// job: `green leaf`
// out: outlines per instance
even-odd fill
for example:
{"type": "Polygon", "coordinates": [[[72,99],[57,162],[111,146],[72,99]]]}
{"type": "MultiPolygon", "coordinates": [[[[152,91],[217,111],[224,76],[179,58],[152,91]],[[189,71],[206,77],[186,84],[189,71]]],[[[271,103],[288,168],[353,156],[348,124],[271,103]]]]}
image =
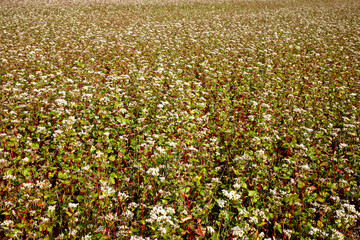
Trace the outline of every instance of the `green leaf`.
{"type": "Polygon", "coordinates": [[[267,222],[263,222],[259,224],[258,223],[258,227],[259,227],[263,226],[267,224],[267,222]]]}
{"type": "Polygon", "coordinates": [[[259,193],[256,191],[255,191],[250,190],[248,194],[248,196],[252,197],[257,194],[259,193]]]}
{"type": "Polygon", "coordinates": [[[182,223],[192,219],[192,215],[189,215],[187,216],[183,218],[182,218],[180,222],[182,223]]]}
{"type": "Polygon", "coordinates": [[[85,228],[90,224],[86,223],[82,223],[84,224],[79,224],[79,230],[81,230],[85,228]]]}
{"type": "Polygon", "coordinates": [[[62,179],[66,179],[66,174],[65,174],[61,172],[58,173],[58,178],[62,179]]]}
{"type": "Polygon", "coordinates": [[[24,226],[24,224],[20,223],[19,223],[15,225],[18,227],[21,228],[25,227],[24,226]]]}
{"type": "Polygon", "coordinates": [[[317,197],[315,200],[322,203],[325,202],[325,199],[321,198],[322,197],[317,197]]]}
{"type": "Polygon", "coordinates": [[[282,233],[282,229],[281,224],[276,223],[275,228],[277,230],[281,233],[282,233]]]}
{"type": "Polygon", "coordinates": [[[66,211],[66,215],[67,214],[70,216],[74,215],[70,212],[66,211]]]}
{"type": "Polygon", "coordinates": [[[115,181],[114,177],[110,177],[109,180],[112,184],[115,184],[115,181]]]}
{"type": "Polygon", "coordinates": [[[24,169],[22,173],[26,178],[27,180],[27,178],[30,174],[30,170],[26,168],[27,169],[24,169]]]}
{"type": "Polygon", "coordinates": [[[78,202],[82,202],[84,198],[84,197],[80,195],[79,194],[76,198],[78,202]]]}

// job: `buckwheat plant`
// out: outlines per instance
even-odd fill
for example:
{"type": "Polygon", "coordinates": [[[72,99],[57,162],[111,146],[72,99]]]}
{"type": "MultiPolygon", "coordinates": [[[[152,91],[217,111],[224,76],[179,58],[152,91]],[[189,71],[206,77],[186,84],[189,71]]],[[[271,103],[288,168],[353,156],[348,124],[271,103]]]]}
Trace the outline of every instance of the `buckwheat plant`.
{"type": "Polygon", "coordinates": [[[1,0],[0,8],[0,239],[234,239],[360,239],[360,116],[359,109],[360,97],[360,2],[353,0],[221,0],[33,0],[1,0]]]}

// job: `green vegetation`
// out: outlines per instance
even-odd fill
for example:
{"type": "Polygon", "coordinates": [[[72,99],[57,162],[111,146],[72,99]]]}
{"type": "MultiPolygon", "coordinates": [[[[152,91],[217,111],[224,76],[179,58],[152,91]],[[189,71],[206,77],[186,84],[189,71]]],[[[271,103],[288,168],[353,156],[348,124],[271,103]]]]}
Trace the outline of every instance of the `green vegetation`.
{"type": "Polygon", "coordinates": [[[2,0],[0,7],[0,239],[288,239],[360,239],[360,115],[359,111],[360,77],[360,2],[348,0],[277,0],[189,1],[183,0],[149,1],[64,1],[18,1],[2,0]]]}

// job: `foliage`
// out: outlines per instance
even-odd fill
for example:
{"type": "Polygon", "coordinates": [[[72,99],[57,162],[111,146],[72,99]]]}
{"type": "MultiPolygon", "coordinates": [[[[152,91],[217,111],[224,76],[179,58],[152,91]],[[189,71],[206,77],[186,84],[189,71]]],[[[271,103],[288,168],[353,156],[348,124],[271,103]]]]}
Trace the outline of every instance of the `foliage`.
{"type": "Polygon", "coordinates": [[[358,1],[313,0],[224,1],[220,2],[207,0],[195,1],[178,0],[133,2],[129,1],[5,1],[0,3],[0,239],[281,239],[359,239],[360,151],[359,115],[360,71],[359,55],[360,47],[360,5],[358,1]]]}

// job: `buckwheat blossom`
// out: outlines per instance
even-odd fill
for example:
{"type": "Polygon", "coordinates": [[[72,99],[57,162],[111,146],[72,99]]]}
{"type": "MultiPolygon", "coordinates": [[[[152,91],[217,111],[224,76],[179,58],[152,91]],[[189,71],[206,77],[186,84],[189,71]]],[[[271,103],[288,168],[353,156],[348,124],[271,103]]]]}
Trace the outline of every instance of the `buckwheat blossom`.
{"type": "Polygon", "coordinates": [[[130,240],[150,240],[150,237],[145,237],[144,239],[144,237],[132,235],[130,238],[130,240]]]}
{"type": "Polygon", "coordinates": [[[51,188],[52,186],[52,184],[47,180],[42,180],[44,181],[39,181],[36,183],[36,187],[37,185],[40,189],[51,188]]]}
{"type": "Polygon", "coordinates": [[[211,226],[207,226],[206,229],[207,232],[211,234],[215,233],[215,231],[211,226]]]}
{"type": "Polygon", "coordinates": [[[102,194],[99,198],[102,199],[109,196],[113,195],[115,193],[115,189],[111,188],[113,187],[108,186],[104,185],[106,186],[101,186],[101,190],[102,194]]]}
{"type": "Polygon", "coordinates": [[[264,121],[271,121],[272,117],[270,114],[264,114],[263,117],[264,121]]]}
{"type": "Polygon", "coordinates": [[[48,222],[50,219],[46,217],[41,217],[41,221],[44,222],[48,222]]]}
{"type": "Polygon", "coordinates": [[[284,232],[284,234],[288,237],[286,238],[291,238],[291,235],[293,231],[289,229],[285,229],[284,232]]]}
{"type": "Polygon", "coordinates": [[[305,165],[300,166],[303,170],[307,171],[311,170],[309,166],[307,164],[305,165]]]}
{"type": "Polygon", "coordinates": [[[119,191],[117,195],[120,201],[122,201],[126,200],[129,196],[128,194],[120,192],[119,191]]]}
{"type": "Polygon", "coordinates": [[[265,153],[265,151],[261,149],[261,150],[256,151],[255,155],[258,156],[263,156],[265,153]]]}
{"type": "Polygon", "coordinates": [[[90,234],[84,236],[80,239],[83,240],[91,240],[92,239],[92,235],[90,234]]]}
{"type": "Polygon", "coordinates": [[[97,151],[96,154],[96,158],[100,158],[104,156],[104,153],[100,151],[97,151]]]}
{"type": "Polygon", "coordinates": [[[166,154],[166,150],[164,148],[160,147],[156,147],[156,149],[159,153],[160,154],[166,154]]]}
{"type": "Polygon", "coordinates": [[[140,205],[134,202],[130,202],[132,203],[129,203],[128,207],[131,208],[136,208],[140,205]]]}
{"type": "Polygon", "coordinates": [[[105,230],[104,226],[101,226],[101,225],[97,227],[95,231],[96,232],[103,232],[105,230]]]}
{"type": "Polygon", "coordinates": [[[4,204],[6,207],[13,206],[15,205],[10,201],[5,201],[4,204]]]}
{"type": "Polygon", "coordinates": [[[240,209],[238,210],[239,212],[240,217],[241,216],[247,215],[250,213],[245,209],[240,209]]]}
{"type": "Polygon", "coordinates": [[[242,237],[246,233],[243,228],[238,227],[240,226],[236,226],[231,229],[232,230],[232,234],[237,237],[242,237]]]}
{"type": "Polygon", "coordinates": [[[56,99],[55,102],[60,106],[66,106],[68,103],[66,100],[62,99],[56,99]]]}
{"type": "Polygon", "coordinates": [[[241,185],[240,184],[236,182],[233,186],[235,189],[240,189],[241,185]]]}
{"type": "Polygon", "coordinates": [[[236,200],[240,199],[241,195],[237,194],[235,191],[231,191],[229,192],[224,189],[223,188],[222,193],[231,200],[236,200]]]}
{"type": "Polygon", "coordinates": [[[35,132],[39,133],[46,134],[46,127],[38,126],[37,129],[37,131],[35,132]]]}
{"type": "Polygon", "coordinates": [[[78,208],[76,207],[80,204],[76,203],[70,203],[68,204],[69,208],[78,208]]]}
{"type": "Polygon", "coordinates": [[[345,237],[342,233],[335,229],[331,229],[332,233],[333,233],[331,237],[331,239],[343,240],[345,237]]]}
{"type": "Polygon", "coordinates": [[[223,208],[227,202],[226,200],[218,199],[216,200],[220,208],[223,208]]]}
{"type": "Polygon", "coordinates": [[[212,177],[211,182],[216,183],[222,184],[220,183],[222,183],[220,179],[218,178],[213,178],[212,177]]]}
{"type": "Polygon", "coordinates": [[[5,175],[3,175],[3,180],[15,180],[16,178],[16,176],[9,174],[5,175]]]}
{"type": "Polygon", "coordinates": [[[126,109],[122,108],[119,110],[120,113],[125,114],[128,112],[126,109]]]}
{"type": "Polygon", "coordinates": [[[6,226],[6,227],[14,224],[15,223],[11,220],[4,220],[1,224],[1,226],[6,226]]]}
{"type": "Polygon", "coordinates": [[[147,172],[146,173],[151,175],[154,176],[159,176],[159,168],[157,167],[155,168],[149,168],[147,172]]]}
{"type": "Polygon", "coordinates": [[[89,167],[91,166],[87,165],[83,167],[82,166],[82,170],[87,171],[91,168],[89,167]]]}
{"type": "Polygon", "coordinates": [[[165,235],[167,231],[166,228],[162,227],[159,227],[158,231],[159,229],[159,232],[163,235],[164,233],[165,235]]]}
{"type": "Polygon", "coordinates": [[[52,212],[55,211],[56,207],[56,205],[52,205],[48,207],[48,211],[52,212]]]}
{"type": "Polygon", "coordinates": [[[249,222],[252,223],[257,223],[258,221],[259,220],[255,217],[251,216],[250,218],[249,216],[249,222]]]}
{"type": "Polygon", "coordinates": [[[169,224],[173,227],[178,228],[178,226],[174,221],[173,217],[172,217],[174,214],[174,209],[170,208],[168,208],[164,209],[163,206],[157,205],[153,207],[150,213],[150,217],[144,221],[151,223],[155,222],[165,224],[163,223],[167,223],[169,224]]]}
{"type": "MultiPolygon", "coordinates": [[[[31,1],[0,4],[1,27],[0,56],[2,74],[0,92],[2,97],[0,124],[0,163],[2,191],[6,198],[0,202],[9,212],[8,219],[18,223],[27,211],[34,221],[27,221],[27,238],[42,239],[49,235],[47,229],[58,207],[72,213],[57,239],[64,239],[75,233],[84,239],[96,238],[94,231],[102,220],[108,223],[97,229],[104,238],[129,239],[145,239],[151,235],[174,237],[200,236],[206,226],[206,238],[218,232],[211,227],[219,227],[219,238],[247,239],[257,234],[260,239],[267,237],[260,231],[269,228],[271,211],[285,229],[267,233],[277,239],[299,236],[298,229],[304,238],[340,239],[336,235],[343,234],[345,238],[356,239],[359,214],[356,199],[359,188],[357,178],[359,167],[354,160],[358,158],[358,107],[360,63],[357,57],[359,42],[358,0],[338,0],[339,4],[320,4],[320,8],[311,8],[310,1],[280,1],[268,10],[266,1],[251,2],[224,1],[198,5],[186,0],[172,6],[164,21],[162,8],[174,0],[136,1],[136,8],[120,1],[101,7],[88,1],[72,1],[77,5],[39,0],[42,4],[35,4],[31,1]],[[82,212],[90,207],[95,215],[85,228],[80,227],[84,217],[82,212]],[[306,221],[292,221],[286,213],[299,212],[307,213],[306,221]],[[190,198],[178,194],[178,188],[201,184],[192,190],[190,198]],[[153,9],[153,1],[156,7],[150,16],[136,13],[144,7],[153,9]],[[88,193],[82,201],[75,203],[79,193],[88,193]],[[309,224],[320,231],[310,236],[309,224]],[[255,198],[248,196],[248,190],[259,191],[255,198]],[[173,231],[178,224],[186,231],[173,231]],[[181,216],[191,219],[186,222],[176,218],[181,216]],[[56,194],[64,195],[59,204],[56,194]],[[123,9],[121,16],[112,12],[123,9]],[[76,208],[71,208],[69,203],[78,204],[76,208]],[[205,211],[208,217],[199,219],[205,211]],[[324,226],[318,222],[319,213],[324,226]],[[143,230],[141,220],[146,221],[143,230]]],[[[25,236],[15,234],[16,228],[10,223],[9,227],[1,226],[1,234],[17,240],[25,236]]]]}
{"type": "Polygon", "coordinates": [[[134,214],[134,213],[129,210],[128,210],[124,212],[123,215],[127,220],[131,220],[133,218],[134,214]]]}

